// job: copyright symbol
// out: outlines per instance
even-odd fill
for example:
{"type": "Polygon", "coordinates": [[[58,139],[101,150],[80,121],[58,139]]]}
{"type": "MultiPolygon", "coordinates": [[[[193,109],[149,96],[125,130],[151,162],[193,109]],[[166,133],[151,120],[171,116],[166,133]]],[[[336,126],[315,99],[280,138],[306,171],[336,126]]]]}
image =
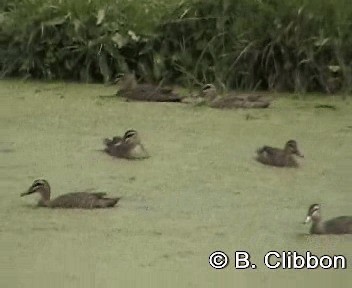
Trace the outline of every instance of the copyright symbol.
{"type": "Polygon", "coordinates": [[[219,251],[214,251],[209,257],[209,264],[215,269],[221,269],[225,268],[228,264],[229,263],[229,259],[225,252],[219,251]]]}

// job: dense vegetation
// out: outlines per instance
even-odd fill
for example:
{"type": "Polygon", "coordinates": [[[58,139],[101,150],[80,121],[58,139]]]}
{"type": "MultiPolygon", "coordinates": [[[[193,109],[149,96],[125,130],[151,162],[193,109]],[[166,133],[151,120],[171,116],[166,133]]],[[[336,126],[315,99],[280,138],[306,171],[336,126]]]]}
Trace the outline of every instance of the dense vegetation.
{"type": "Polygon", "coordinates": [[[352,33],[352,7],[349,0],[224,0],[220,1],[208,0],[76,0],[2,0],[0,6],[0,64],[1,76],[19,76],[49,79],[68,79],[84,81],[110,81],[120,72],[134,70],[143,79],[149,81],[170,81],[185,85],[194,85],[206,82],[214,82],[219,86],[244,89],[265,89],[287,91],[318,91],[331,92],[352,90],[352,33]]]}

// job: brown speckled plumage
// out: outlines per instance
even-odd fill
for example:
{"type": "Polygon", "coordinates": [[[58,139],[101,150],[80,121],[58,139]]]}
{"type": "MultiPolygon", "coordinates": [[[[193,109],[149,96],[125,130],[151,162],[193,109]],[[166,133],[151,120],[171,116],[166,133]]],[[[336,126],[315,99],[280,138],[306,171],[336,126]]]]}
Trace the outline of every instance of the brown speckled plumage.
{"type": "Polygon", "coordinates": [[[120,95],[128,100],[142,101],[159,102],[181,102],[183,98],[172,91],[172,89],[166,88],[161,87],[150,84],[138,84],[134,74],[124,74],[119,80],[120,84],[120,88],[117,95],[120,95]]]}
{"type": "Polygon", "coordinates": [[[217,93],[216,87],[212,84],[207,84],[202,87],[201,93],[201,97],[203,97],[210,107],[215,108],[223,109],[227,108],[231,109],[232,108],[266,108],[270,106],[271,102],[270,100],[260,95],[228,95],[224,97],[219,97],[217,93]]]}
{"type": "Polygon", "coordinates": [[[53,199],[50,199],[51,193],[50,185],[45,179],[39,179],[34,181],[27,191],[21,194],[21,197],[27,195],[34,193],[38,193],[42,196],[37,205],[43,207],[56,208],[78,208],[85,209],[106,208],[115,206],[120,199],[119,197],[115,198],[111,198],[105,197],[107,193],[101,192],[92,193],[84,192],[80,192],[68,193],[57,197],[53,199]]]}
{"type": "Polygon", "coordinates": [[[298,167],[299,165],[294,156],[295,155],[301,157],[305,157],[299,152],[297,142],[294,140],[289,140],[285,145],[284,149],[275,148],[268,146],[263,146],[257,150],[257,155],[256,160],[262,163],[262,164],[280,167],[298,167]]]}

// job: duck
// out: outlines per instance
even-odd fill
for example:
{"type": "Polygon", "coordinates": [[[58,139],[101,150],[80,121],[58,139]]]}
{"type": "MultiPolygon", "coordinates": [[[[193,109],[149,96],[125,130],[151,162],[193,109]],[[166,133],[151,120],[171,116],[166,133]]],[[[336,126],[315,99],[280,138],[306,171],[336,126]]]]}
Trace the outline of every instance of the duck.
{"type": "Polygon", "coordinates": [[[293,140],[290,140],[286,142],[284,149],[275,148],[268,146],[263,146],[257,150],[257,155],[256,160],[261,163],[267,165],[275,166],[280,167],[298,167],[299,165],[293,155],[296,155],[303,158],[305,156],[299,151],[297,141],[293,140]]]}
{"type": "Polygon", "coordinates": [[[21,197],[35,193],[39,193],[41,197],[38,203],[38,207],[59,208],[79,208],[84,209],[107,208],[112,207],[116,205],[121,197],[111,198],[106,197],[106,192],[76,192],[64,194],[53,199],[51,199],[51,189],[49,184],[47,180],[43,179],[36,179],[26,192],[20,194],[21,197]]]}
{"type": "Polygon", "coordinates": [[[144,83],[146,84],[138,84],[134,73],[129,73],[123,74],[118,75],[117,81],[119,84],[119,89],[117,94],[123,97],[127,100],[141,101],[158,102],[182,102],[183,97],[173,92],[172,89],[168,88],[161,87],[150,84],[144,83]]]}
{"type": "Polygon", "coordinates": [[[309,207],[306,219],[303,224],[306,224],[312,222],[312,225],[310,229],[310,234],[352,234],[352,216],[340,216],[323,222],[320,213],[321,209],[319,204],[313,204],[309,207]]]}
{"type": "Polygon", "coordinates": [[[117,136],[113,137],[112,139],[106,138],[103,141],[106,147],[103,151],[111,156],[119,158],[123,158],[131,160],[140,159],[145,159],[151,157],[147,151],[144,147],[137,131],[132,129],[126,131],[123,137],[117,136]]]}
{"type": "Polygon", "coordinates": [[[204,99],[207,103],[209,107],[221,109],[230,108],[228,109],[235,108],[268,108],[272,102],[266,98],[261,95],[228,95],[225,97],[220,97],[214,84],[207,84],[202,87],[200,94],[200,97],[204,99]]]}

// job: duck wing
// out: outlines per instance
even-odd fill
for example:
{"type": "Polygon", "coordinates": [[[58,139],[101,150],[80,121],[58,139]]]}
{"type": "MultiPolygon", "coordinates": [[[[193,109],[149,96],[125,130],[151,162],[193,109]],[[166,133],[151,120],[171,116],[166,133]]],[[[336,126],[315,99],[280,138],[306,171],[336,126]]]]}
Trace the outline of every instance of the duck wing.
{"type": "Polygon", "coordinates": [[[162,88],[159,88],[162,93],[172,93],[173,89],[165,87],[160,87],[162,88]]]}
{"type": "Polygon", "coordinates": [[[230,97],[233,101],[237,101],[236,104],[239,108],[266,108],[270,106],[271,102],[270,100],[261,95],[257,94],[252,94],[248,95],[244,94],[245,95],[233,95],[230,97]]]}
{"type": "Polygon", "coordinates": [[[104,151],[108,154],[115,157],[122,158],[127,158],[128,154],[129,156],[129,151],[133,149],[134,145],[132,145],[123,141],[113,144],[107,146],[104,151]]]}
{"type": "Polygon", "coordinates": [[[267,153],[269,155],[273,156],[281,152],[281,150],[280,149],[268,146],[264,146],[258,149],[257,150],[257,154],[262,154],[267,153]]]}
{"type": "Polygon", "coordinates": [[[141,101],[162,102],[181,102],[183,98],[179,95],[173,92],[172,93],[172,89],[159,87],[151,84],[139,84],[135,89],[129,90],[121,90],[119,93],[124,97],[131,100],[141,101]]]}
{"type": "Polygon", "coordinates": [[[338,217],[325,221],[324,224],[326,231],[333,234],[352,234],[352,216],[342,216],[338,217]]]}
{"type": "Polygon", "coordinates": [[[242,108],[268,108],[270,105],[271,104],[270,101],[267,101],[262,100],[258,101],[243,101],[242,108]]]}
{"type": "Polygon", "coordinates": [[[89,209],[98,208],[111,207],[115,205],[121,198],[107,198],[105,192],[97,192],[93,193],[85,192],[74,192],[72,193],[68,193],[60,196],[50,201],[48,206],[52,208],[76,208],[89,209]]]}
{"type": "Polygon", "coordinates": [[[113,139],[105,138],[103,141],[104,144],[108,146],[110,145],[114,145],[122,141],[123,139],[123,138],[119,136],[114,136],[116,137],[111,138],[113,139]]]}
{"type": "Polygon", "coordinates": [[[256,101],[260,101],[263,97],[264,96],[260,95],[250,94],[252,95],[247,95],[246,98],[247,101],[255,102],[256,101]]]}
{"type": "Polygon", "coordinates": [[[131,160],[145,159],[150,157],[150,156],[146,149],[144,148],[143,144],[137,144],[127,143],[123,141],[120,141],[122,142],[113,145],[107,146],[104,151],[111,156],[119,158],[123,158],[131,160]]]}
{"type": "Polygon", "coordinates": [[[99,199],[103,198],[108,194],[105,192],[91,192],[88,194],[90,194],[95,197],[99,199]]]}
{"type": "Polygon", "coordinates": [[[118,197],[115,197],[117,198],[103,198],[98,200],[100,201],[97,201],[93,204],[95,205],[94,208],[107,208],[115,206],[119,201],[122,198],[118,197]]]}
{"type": "Polygon", "coordinates": [[[103,142],[106,146],[104,150],[103,151],[110,155],[112,155],[117,148],[116,147],[121,145],[122,143],[123,145],[123,138],[118,136],[116,136],[112,138],[114,139],[105,138],[103,141],[103,142]]]}
{"type": "Polygon", "coordinates": [[[222,109],[227,108],[231,109],[232,108],[239,108],[242,106],[243,100],[242,100],[236,96],[229,96],[225,97],[220,97],[214,100],[209,103],[209,106],[213,108],[217,108],[222,109]]]}

